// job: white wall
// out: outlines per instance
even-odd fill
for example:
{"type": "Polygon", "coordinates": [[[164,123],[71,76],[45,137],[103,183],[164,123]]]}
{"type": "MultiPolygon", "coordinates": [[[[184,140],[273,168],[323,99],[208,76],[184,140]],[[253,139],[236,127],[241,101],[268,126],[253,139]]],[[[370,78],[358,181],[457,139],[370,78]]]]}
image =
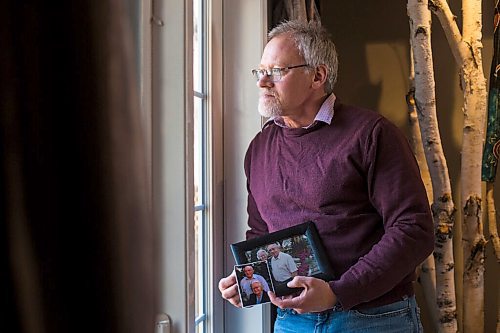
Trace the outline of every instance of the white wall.
{"type": "MultiPolygon", "coordinates": [[[[258,90],[256,83],[251,74],[251,69],[255,68],[260,62],[260,58],[265,39],[267,1],[261,0],[226,0],[223,7],[224,27],[223,41],[224,47],[224,174],[225,180],[224,191],[225,205],[224,209],[225,235],[225,276],[233,270],[234,261],[229,248],[229,244],[244,240],[246,228],[247,215],[246,210],[246,186],[243,165],[243,161],[246,150],[250,141],[260,129],[261,120],[257,110],[258,90]]],[[[238,309],[225,302],[225,332],[252,333],[266,332],[259,323],[263,322],[268,326],[262,307],[256,307],[249,309],[238,309]]]]}

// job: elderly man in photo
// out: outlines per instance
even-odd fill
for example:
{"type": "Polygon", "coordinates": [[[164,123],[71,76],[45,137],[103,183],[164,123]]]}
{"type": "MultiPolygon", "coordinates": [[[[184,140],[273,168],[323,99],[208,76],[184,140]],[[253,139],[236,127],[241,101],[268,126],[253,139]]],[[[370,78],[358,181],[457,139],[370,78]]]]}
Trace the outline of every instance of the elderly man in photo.
{"type": "Polygon", "coordinates": [[[245,276],[240,282],[240,284],[241,288],[248,298],[252,293],[252,288],[251,286],[252,282],[257,281],[261,283],[263,290],[267,293],[270,289],[268,284],[264,278],[264,277],[258,274],[254,273],[254,269],[252,265],[248,265],[243,268],[243,271],[245,275],[245,276]]]}
{"type": "Polygon", "coordinates": [[[267,248],[271,256],[271,261],[270,259],[272,273],[275,280],[280,283],[286,282],[290,280],[297,275],[298,269],[293,258],[288,254],[281,251],[281,245],[272,243],[267,248]]]}

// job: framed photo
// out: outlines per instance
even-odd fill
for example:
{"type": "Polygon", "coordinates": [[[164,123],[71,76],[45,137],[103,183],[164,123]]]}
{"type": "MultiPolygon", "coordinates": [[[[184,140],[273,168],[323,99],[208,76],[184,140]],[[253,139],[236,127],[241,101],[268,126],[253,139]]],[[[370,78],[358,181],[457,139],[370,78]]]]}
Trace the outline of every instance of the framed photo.
{"type": "Polygon", "coordinates": [[[276,295],[281,296],[292,294],[300,290],[300,288],[290,288],[285,285],[297,275],[315,277],[326,281],[330,281],[334,279],[334,273],[318,234],[317,230],[313,222],[306,222],[295,226],[268,234],[263,236],[232,244],[230,246],[237,265],[242,265],[259,261],[267,263],[270,272],[270,276],[276,295]]]}
{"type": "Polygon", "coordinates": [[[271,302],[267,293],[269,291],[275,291],[268,264],[266,261],[258,261],[256,262],[248,263],[240,265],[235,265],[234,269],[236,273],[238,288],[243,308],[271,302]]]}

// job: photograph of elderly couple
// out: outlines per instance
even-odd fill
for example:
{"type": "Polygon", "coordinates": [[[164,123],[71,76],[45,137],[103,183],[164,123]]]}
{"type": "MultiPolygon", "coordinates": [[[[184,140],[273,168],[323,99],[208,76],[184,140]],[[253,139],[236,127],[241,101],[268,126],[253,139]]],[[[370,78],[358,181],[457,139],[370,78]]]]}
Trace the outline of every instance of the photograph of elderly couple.
{"type": "Polygon", "coordinates": [[[312,276],[320,272],[318,264],[310,245],[308,239],[305,235],[299,235],[276,242],[271,243],[245,252],[247,263],[235,266],[236,275],[243,307],[247,307],[270,302],[267,292],[270,291],[276,292],[276,289],[284,288],[287,282],[291,281],[296,275],[305,276],[312,276]]]}

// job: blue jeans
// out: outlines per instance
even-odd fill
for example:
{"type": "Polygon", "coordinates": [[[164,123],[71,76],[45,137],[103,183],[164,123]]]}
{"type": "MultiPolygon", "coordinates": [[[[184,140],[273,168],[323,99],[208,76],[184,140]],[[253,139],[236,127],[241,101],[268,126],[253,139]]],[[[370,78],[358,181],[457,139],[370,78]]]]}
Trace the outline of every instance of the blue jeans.
{"type": "Polygon", "coordinates": [[[274,333],[333,333],[337,332],[348,333],[422,333],[423,329],[420,320],[419,309],[414,296],[391,304],[362,310],[351,310],[341,311],[331,310],[318,313],[313,313],[299,314],[293,310],[289,309],[278,309],[277,317],[274,328],[274,333]]]}

